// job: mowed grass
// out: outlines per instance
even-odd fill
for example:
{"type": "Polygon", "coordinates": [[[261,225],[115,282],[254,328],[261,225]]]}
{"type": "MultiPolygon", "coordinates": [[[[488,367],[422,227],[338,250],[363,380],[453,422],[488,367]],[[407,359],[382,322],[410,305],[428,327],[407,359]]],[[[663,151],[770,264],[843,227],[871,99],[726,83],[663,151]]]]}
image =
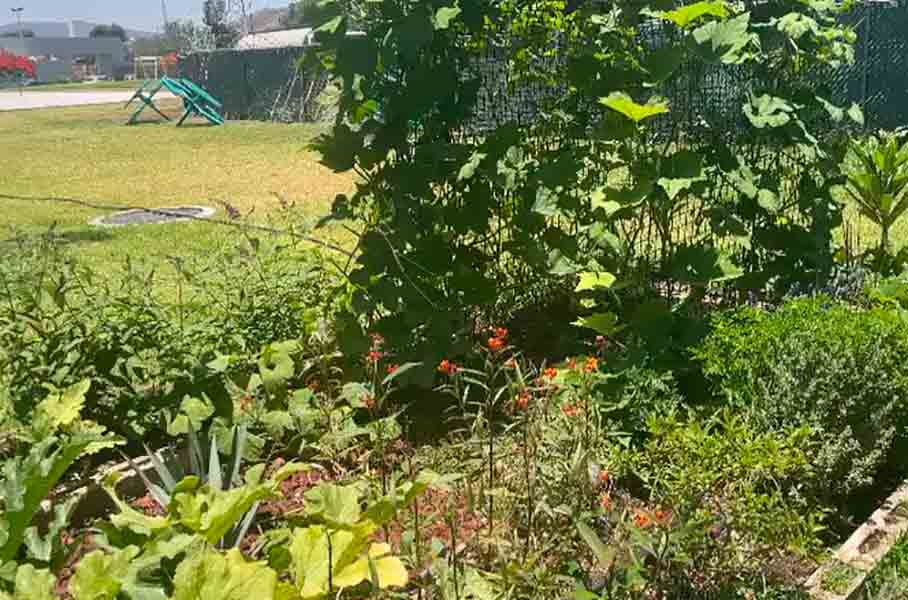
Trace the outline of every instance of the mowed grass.
{"type": "MultiPolygon", "coordinates": [[[[53,228],[56,235],[69,242],[72,250],[90,265],[113,271],[127,256],[161,262],[168,257],[209,253],[224,244],[234,244],[238,237],[237,229],[209,223],[191,222],[102,229],[88,224],[92,218],[109,213],[46,198],[67,198],[95,204],[148,207],[207,205],[218,208],[217,218],[227,218],[220,203],[226,202],[240,210],[246,222],[277,224],[311,222],[326,213],[336,194],[352,190],[355,181],[324,168],[306,145],[321,131],[314,125],[288,125],[254,122],[230,122],[224,127],[211,127],[201,122],[190,122],[180,128],[151,118],[151,111],[146,111],[147,122],[133,127],[123,125],[131,113],[116,105],[6,112],[0,114],[0,245],[18,235],[40,235],[53,228]],[[278,196],[295,207],[282,210],[278,196]]],[[[163,102],[164,111],[178,117],[182,108],[178,101],[163,102]]]]}

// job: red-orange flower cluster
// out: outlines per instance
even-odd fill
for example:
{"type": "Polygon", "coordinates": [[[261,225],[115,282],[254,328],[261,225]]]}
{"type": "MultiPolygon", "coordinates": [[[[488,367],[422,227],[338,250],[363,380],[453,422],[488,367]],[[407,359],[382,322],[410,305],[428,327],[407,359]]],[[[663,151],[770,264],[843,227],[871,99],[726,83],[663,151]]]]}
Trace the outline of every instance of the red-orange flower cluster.
{"type": "Polygon", "coordinates": [[[559,373],[557,368],[551,367],[546,369],[545,369],[544,373],[545,377],[551,380],[551,379],[555,379],[558,375],[559,373]]]}
{"type": "Polygon", "coordinates": [[[576,417],[582,413],[581,408],[573,404],[567,404],[562,407],[563,413],[567,416],[571,418],[576,417]]]}
{"type": "Polygon", "coordinates": [[[586,361],[585,369],[587,373],[596,373],[599,369],[599,361],[596,357],[591,357],[586,361]]]}
{"type": "Polygon", "coordinates": [[[608,471],[602,470],[604,471],[601,471],[598,478],[601,485],[606,485],[609,483],[610,479],[610,475],[608,471]]]}
{"type": "Polygon", "coordinates": [[[375,350],[373,350],[367,353],[366,358],[367,362],[372,364],[376,364],[384,358],[385,354],[382,352],[375,350]]]}
{"type": "Polygon", "coordinates": [[[634,517],[634,523],[638,528],[645,529],[651,526],[652,522],[649,516],[642,512],[637,512],[634,517]]]}
{"type": "Polygon", "coordinates": [[[392,364],[387,367],[387,371],[388,375],[393,375],[400,367],[400,365],[396,364],[392,364]]]}
{"type": "Polygon", "coordinates": [[[459,372],[460,368],[457,364],[447,359],[441,361],[438,367],[438,371],[444,374],[451,376],[455,375],[459,372]]]}
{"type": "Polygon", "coordinates": [[[518,397],[515,401],[515,406],[519,411],[524,412],[528,410],[532,397],[532,396],[529,390],[524,390],[518,397]]]}
{"type": "Polygon", "coordinates": [[[498,352],[504,349],[507,345],[507,339],[510,332],[505,328],[498,327],[494,331],[495,335],[488,340],[489,349],[495,352],[498,352]]]}
{"type": "Polygon", "coordinates": [[[608,494],[604,494],[601,499],[601,507],[607,511],[611,511],[613,506],[612,497],[608,494]]]}

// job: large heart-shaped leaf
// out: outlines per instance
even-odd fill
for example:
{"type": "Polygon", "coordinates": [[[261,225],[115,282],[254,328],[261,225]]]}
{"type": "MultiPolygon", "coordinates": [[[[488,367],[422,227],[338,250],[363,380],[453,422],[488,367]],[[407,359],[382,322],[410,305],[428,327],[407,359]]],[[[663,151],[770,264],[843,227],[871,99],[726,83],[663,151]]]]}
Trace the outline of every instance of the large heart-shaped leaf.
{"type": "Polygon", "coordinates": [[[745,114],[754,127],[760,129],[782,127],[791,121],[795,110],[794,106],[784,99],[768,95],[754,96],[743,108],[745,114]]]}
{"type": "Polygon", "coordinates": [[[639,123],[647,119],[669,112],[668,104],[656,99],[651,99],[645,104],[639,104],[626,94],[621,92],[615,92],[604,98],[600,98],[599,102],[605,106],[623,115],[635,123],[639,123]]]}
{"type": "Polygon", "coordinates": [[[672,22],[683,28],[688,26],[700,19],[707,16],[713,16],[722,19],[729,17],[729,10],[726,2],[722,0],[714,1],[703,1],[688,5],[671,11],[655,12],[649,12],[652,16],[672,22]]]}

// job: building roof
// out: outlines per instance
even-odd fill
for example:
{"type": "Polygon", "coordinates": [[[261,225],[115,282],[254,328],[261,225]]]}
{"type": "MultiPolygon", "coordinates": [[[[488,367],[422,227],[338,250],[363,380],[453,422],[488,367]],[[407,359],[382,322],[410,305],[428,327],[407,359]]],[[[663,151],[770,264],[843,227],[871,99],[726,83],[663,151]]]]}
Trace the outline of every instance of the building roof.
{"type": "Polygon", "coordinates": [[[243,37],[237,42],[236,47],[239,50],[266,49],[292,47],[302,47],[314,44],[314,30],[311,28],[301,28],[299,29],[293,29],[250,34],[243,37]]]}

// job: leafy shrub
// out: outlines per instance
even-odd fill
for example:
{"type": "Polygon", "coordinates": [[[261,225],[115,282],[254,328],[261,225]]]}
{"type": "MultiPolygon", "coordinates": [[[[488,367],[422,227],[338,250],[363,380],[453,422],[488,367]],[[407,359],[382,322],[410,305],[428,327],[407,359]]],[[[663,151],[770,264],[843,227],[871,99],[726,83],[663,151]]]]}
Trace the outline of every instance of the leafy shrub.
{"type": "Polygon", "coordinates": [[[177,277],[170,297],[155,271],[127,262],[124,272],[105,278],[83,267],[51,242],[23,243],[0,268],[0,381],[8,390],[14,415],[23,420],[45,393],[44,382],[63,388],[90,377],[94,382],[85,407],[85,416],[119,431],[135,435],[162,431],[161,411],[176,412],[185,396],[206,397],[228,418],[232,412],[228,374],[211,369],[208,364],[222,354],[235,353],[253,364],[263,346],[278,340],[306,338],[331,311],[329,278],[317,254],[267,251],[254,244],[233,254],[224,252],[191,269],[176,259],[177,277]]]}
{"type": "Polygon", "coordinates": [[[784,553],[812,551],[819,543],[816,536],[823,513],[800,495],[800,484],[815,477],[809,460],[812,432],[804,427],[777,433],[762,433],[728,411],[709,417],[655,416],[648,421],[650,438],[643,447],[615,452],[612,461],[612,476],[618,483],[612,490],[606,513],[615,530],[606,538],[613,544],[622,523],[633,530],[616,551],[633,555],[647,566],[642,576],[657,579],[651,585],[675,587],[680,583],[702,587],[700,591],[725,589],[729,585],[750,582],[761,575],[760,568],[769,559],[784,553]],[[640,487],[634,499],[623,491],[640,487]],[[653,564],[646,561],[647,554],[653,556],[653,564]]]}
{"type": "Polygon", "coordinates": [[[904,369],[904,358],[908,349],[908,325],[897,312],[881,309],[861,310],[820,298],[789,302],[774,313],[747,307],[716,317],[712,333],[695,352],[716,392],[733,405],[747,409],[756,422],[769,431],[805,425],[817,429],[821,442],[811,460],[819,471],[820,492],[829,499],[841,499],[861,487],[872,484],[877,473],[892,457],[893,444],[905,423],[905,403],[908,396],[908,376],[904,369]]]}

